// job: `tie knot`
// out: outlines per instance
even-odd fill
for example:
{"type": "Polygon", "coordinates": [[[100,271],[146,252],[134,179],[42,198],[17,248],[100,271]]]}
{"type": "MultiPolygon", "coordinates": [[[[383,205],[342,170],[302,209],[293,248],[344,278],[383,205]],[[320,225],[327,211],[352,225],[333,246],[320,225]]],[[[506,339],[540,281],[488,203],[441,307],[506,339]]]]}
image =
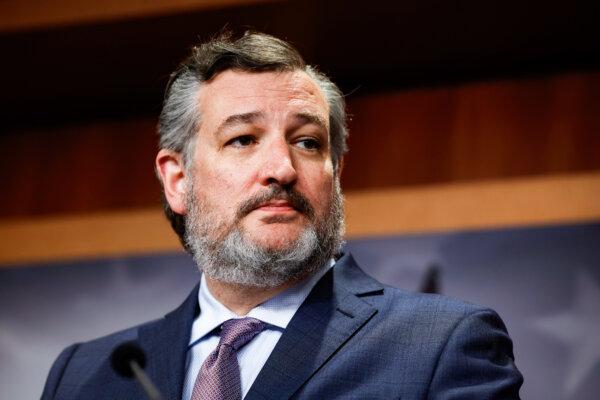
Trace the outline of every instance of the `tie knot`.
{"type": "Polygon", "coordinates": [[[222,328],[220,340],[220,344],[226,344],[232,347],[236,351],[246,344],[265,328],[265,323],[255,318],[245,317],[247,318],[233,319],[227,320],[222,324],[222,328]]]}

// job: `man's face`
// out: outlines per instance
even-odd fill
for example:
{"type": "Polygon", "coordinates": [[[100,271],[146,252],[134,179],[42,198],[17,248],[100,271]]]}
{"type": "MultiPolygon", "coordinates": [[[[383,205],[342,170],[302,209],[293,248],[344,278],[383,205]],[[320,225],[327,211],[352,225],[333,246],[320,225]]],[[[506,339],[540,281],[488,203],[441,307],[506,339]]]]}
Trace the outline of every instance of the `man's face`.
{"type": "Polygon", "coordinates": [[[201,124],[197,135],[191,172],[192,202],[200,205],[203,219],[211,224],[209,232],[213,241],[220,241],[237,228],[245,241],[269,251],[282,251],[294,246],[307,229],[326,219],[331,208],[334,173],[330,151],[328,105],[319,87],[303,71],[251,73],[229,70],[219,74],[203,86],[199,98],[201,124]]]}

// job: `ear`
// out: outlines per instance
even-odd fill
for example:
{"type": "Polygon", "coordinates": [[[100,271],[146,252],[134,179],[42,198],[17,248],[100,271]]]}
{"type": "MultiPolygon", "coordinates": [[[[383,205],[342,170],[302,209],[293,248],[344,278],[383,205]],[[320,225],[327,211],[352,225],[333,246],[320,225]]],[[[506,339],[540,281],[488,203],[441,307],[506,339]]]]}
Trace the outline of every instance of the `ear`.
{"type": "Polygon", "coordinates": [[[171,208],[176,214],[186,215],[186,203],[185,199],[187,182],[186,181],[187,177],[184,166],[183,159],[181,154],[170,150],[161,149],[156,156],[155,165],[157,173],[162,183],[165,197],[171,208]]]}

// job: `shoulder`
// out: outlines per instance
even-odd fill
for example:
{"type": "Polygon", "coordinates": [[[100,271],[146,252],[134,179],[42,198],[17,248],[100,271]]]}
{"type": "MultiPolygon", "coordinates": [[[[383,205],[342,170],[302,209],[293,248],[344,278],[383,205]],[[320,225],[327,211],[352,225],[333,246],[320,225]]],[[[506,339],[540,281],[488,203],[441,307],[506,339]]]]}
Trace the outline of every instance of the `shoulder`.
{"type": "Polygon", "coordinates": [[[505,326],[501,319],[493,309],[446,296],[441,295],[412,292],[388,286],[384,286],[382,291],[379,295],[365,296],[361,299],[378,310],[372,321],[373,325],[386,331],[398,332],[398,336],[409,338],[414,343],[420,343],[424,345],[434,354],[443,351],[452,336],[457,335],[461,336],[474,334],[474,329],[492,329],[506,332],[505,326]]]}
{"type": "Polygon", "coordinates": [[[146,334],[146,339],[150,338],[153,339],[155,334],[159,334],[169,329],[176,331],[178,328],[191,326],[191,321],[198,310],[197,297],[198,287],[197,284],[181,305],[171,312],[160,318],[147,322],[88,341],[71,346],[66,349],[70,355],[70,362],[81,359],[86,360],[93,364],[105,361],[115,347],[122,343],[130,341],[138,341],[141,335],[146,334]],[[152,332],[149,336],[148,337],[148,332],[152,332]]]}
{"type": "MultiPolygon", "coordinates": [[[[377,311],[359,337],[360,344],[368,343],[367,338],[377,343],[373,351],[380,351],[379,357],[385,357],[386,365],[394,365],[395,360],[405,360],[410,366],[410,381],[425,381],[431,398],[444,398],[451,393],[457,393],[457,398],[518,398],[518,391],[523,379],[514,363],[513,346],[503,321],[494,310],[458,299],[440,295],[411,292],[381,284],[361,271],[353,260],[347,260],[342,267],[349,270],[343,274],[353,277],[353,282],[344,286],[377,311]]],[[[342,284],[348,281],[341,278],[342,284]]]]}
{"type": "Polygon", "coordinates": [[[85,382],[94,374],[109,362],[110,355],[113,349],[121,343],[137,339],[139,329],[153,322],[133,327],[92,340],[73,344],[63,350],[54,362],[48,374],[41,398],[44,400],[54,398],[60,386],[63,392],[75,389],[81,382],[85,382]]]}
{"type": "Polygon", "coordinates": [[[134,341],[138,339],[140,330],[148,326],[155,324],[161,320],[155,320],[142,324],[138,325],[88,341],[77,343],[66,348],[56,360],[55,365],[68,358],[68,363],[70,364],[82,362],[89,366],[90,365],[101,363],[108,359],[113,349],[123,342],[134,341]]]}
{"type": "Polygon", "coordinates": [[[512,341],[508,334],[506,326],[495,310],[445,296],[419,293],[409,293],[398,289],[385,287],[385,291],[380,323],[384,326],[392,327],[406,343],[411,343],[412,366],[416,366],[426,360],[428,373],[429,387],[428,392],[431,398],[447,398],[453,396],[463,399],[496,398],[518,399],[523,377],[515,365],[512,341]]]}
{"type": "Polygon", "coordinates": [[[413,322],[443,324],[455,324],[460,320],[470,315],[481,313],[496,314],[493,310],[458,299],[441,295],[413,292],[389,286],[379,282],[364,272],[349,252],[343,255],[336,265],[334,272],[334,279],[337,285],[346,291],[352,293],[368,304],[377,309],[380,316],[393,321],[400,319],[413,322]]]}
{"type": "Polygon", "coordinates": [[[189,337],[189,333],[192,321],[198,310],[197,294],[198,286],[196,286],[181,305],[176,309],[161,318],[92,340],[67,347],[60,355],[51,368],[44,391],[43,399],[50,399],[56,396],[62,399],[89,398],[88,393],[99,393],[95,398],[122,398],[109,391],[128,390],[132,389],[121,381],[115,381],[116,376],[111,366],[110,359],[113,350],[122,343],[130,341],[136,341],[149,357],[147,361],[148,366],[160,366],[165,361],[159,357],[169,359],[174,358],[178,366],[189,337]],[[102,386],[104,391],[99,391],[98,386],[106,382],[113,382],[110,388],[102,386]]]}
{"type": "Polygon", "coordinates": [[[455,323],[462,319],[472,315],[483,314],[487,313],[497,315],[495,311],[490,308],[475,304],[459,299],[442,295],[414,292],[404,290],[388,286],[384,286],[383,295],[379,298],[371,298],[370,300],[378,304],[382,312],[398,313],[422,320],[430,320],[441,322],[455,323]]]}
{"type": "Polygon", "coordinates": [[[454,343],[449,339],[489,334],[507,336],[505,325],[494,310],[458,299],[441,295],[413,292],[384,285],[363,272],[349,253],[339,260],[338,271],[334,271],[334,279],[345,292],[350,292],[376,311],[369,323],[369,329],[366,335],[378,337],[384,341],[408,340],[424,347],[433,356],[449,349],[448,345],[454,343]],[[396,336],[391,337],[385,332],[394,332],[396,336]]]}

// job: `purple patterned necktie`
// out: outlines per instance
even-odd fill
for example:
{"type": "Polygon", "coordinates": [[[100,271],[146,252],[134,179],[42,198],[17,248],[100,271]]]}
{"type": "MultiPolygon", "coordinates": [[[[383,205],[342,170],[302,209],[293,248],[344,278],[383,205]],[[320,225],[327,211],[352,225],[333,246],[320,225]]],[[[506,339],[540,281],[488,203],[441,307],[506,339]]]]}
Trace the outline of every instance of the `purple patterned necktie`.
{"type": "Polygon", "coordinates": [[[265,328],[265,322],[252,318],[226,320],[222,325],[220,340],[216,348],[205,360],[196,379],[192,394],[191,400],[241,400],[241,391],[240,372],[237,357],[237,351],[251,340],[265,328]]]}

